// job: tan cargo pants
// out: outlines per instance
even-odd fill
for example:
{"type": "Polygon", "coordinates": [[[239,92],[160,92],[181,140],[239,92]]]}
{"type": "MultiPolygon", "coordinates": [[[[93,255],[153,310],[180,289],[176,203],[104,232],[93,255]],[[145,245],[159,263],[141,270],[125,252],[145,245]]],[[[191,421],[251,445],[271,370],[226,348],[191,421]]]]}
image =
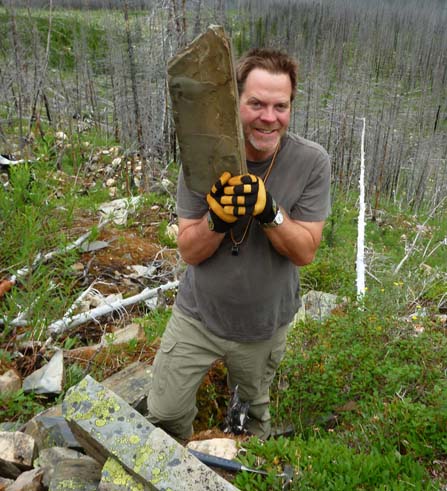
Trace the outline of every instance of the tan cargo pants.
{"type": "Polygon", "coordinates": [[[173,435],[183,439],[191,437],[193,430],[192,423],[197,413],[196,402],[196,393],[210,366],[218,359],[224,360],[228,370],[228,381],[231,391],[238,384],[240,400],[250,402],[248,430],[261,438],[267,438],[271,430],[269,406],[269,388],[284,354],[288,325],[279,328],[270,340],[247,343],[242,343],[223,339],[214,335],[200,322],[184,314],[174,306],[172,315],[164,334],[153,365],[153,386],[148,398],[149,421],[161,427],[173,435]]]}

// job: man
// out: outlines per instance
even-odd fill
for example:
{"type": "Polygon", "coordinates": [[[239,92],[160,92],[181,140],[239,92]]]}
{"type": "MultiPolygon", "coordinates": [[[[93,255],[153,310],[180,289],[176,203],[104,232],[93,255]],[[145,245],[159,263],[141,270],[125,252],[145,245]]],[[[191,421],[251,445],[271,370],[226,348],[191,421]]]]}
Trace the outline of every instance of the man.
{"type": "Polygon", "coordinates": [[[177,210],[179,218],[178,248],[188,267],[181,282],[171,318],[166,328],[153,367],[153,388],[148,398],[149,420],[177,436],[186,439],[192,435],[192,423],[196,414],[196,392],[210,365],[217,359],[223,359],[228,369],[228,382],[231,390],[238,386],[241,400],[249,403],[248,430],[263,439],[270,435],[269,388],[284,353],[288,326],[300,305],[298,267],[312,262],[320,242],[324,223],[329,211],[330,163],[327,153],[318,145],[287,132],[296,85],[296,64],[290,57],[276,50],[258,49],[249,51],[238,63],[236,69],[240,99],[240,113],[244,134],[249,174],[237,177],[225,172],[206,196],[188,190],[181,173],[179,177],[177,210]]]}

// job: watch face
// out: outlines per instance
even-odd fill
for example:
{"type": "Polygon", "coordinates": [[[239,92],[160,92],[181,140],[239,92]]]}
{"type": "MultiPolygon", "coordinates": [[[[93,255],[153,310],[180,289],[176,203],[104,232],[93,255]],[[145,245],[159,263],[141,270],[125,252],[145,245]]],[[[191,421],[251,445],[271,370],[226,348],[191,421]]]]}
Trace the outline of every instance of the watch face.
{"type": "Polygon", "coordinates": [[[278,207],[278,211],[275,217],[274,222],[277,225],[281,225],[283,223],[284,219],[283,215],[280,209],[278,207]]]}

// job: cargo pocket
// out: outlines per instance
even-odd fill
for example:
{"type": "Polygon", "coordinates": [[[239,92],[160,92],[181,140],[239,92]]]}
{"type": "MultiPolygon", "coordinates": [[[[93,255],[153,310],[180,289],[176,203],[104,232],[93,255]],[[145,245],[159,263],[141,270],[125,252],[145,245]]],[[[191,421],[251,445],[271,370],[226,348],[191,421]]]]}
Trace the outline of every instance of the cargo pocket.
{"type": "Polygon", "coordinates": [[[153,389],[158,396],[162,396],[165,392],[168,384],[168,379],[173,358],[173,351],[177,343],[177,341],[173,339],[163,339],[156,356],[153,367],[153,389]]]}

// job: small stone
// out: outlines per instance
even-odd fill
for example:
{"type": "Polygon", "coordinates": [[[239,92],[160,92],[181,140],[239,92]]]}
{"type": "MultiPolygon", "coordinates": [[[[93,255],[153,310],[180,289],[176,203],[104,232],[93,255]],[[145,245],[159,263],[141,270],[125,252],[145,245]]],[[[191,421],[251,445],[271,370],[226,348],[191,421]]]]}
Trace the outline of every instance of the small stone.
{"type": "Polygon", "coordinates": [[[7,372],[0,376],[0,393],[11,392],[18,391],[21,387],[21,378],[19,374],[13,369],[7,370],[7,372]]]}
{"type": "Polygon", "coordinates": [[[26,392],[34,392],[38,394],[60,394],[63,389],[64,370],[63,357],[63,350],[58,350],[53,356],[49,363],[40,368],[24,379],[23,384],[23,390],[26,392]]]}
{"type": "Polygon", "coordinates": [[[192,441],[187,444],[187,448],[215,456],[231,460],[237,456],[238,453],[237,442],[229,438],[215,438],[213,439],[192,441]]]}
{"type": "Polygon", "coordinates": [[[42,469],[33,469],[23,473],[18,477],[14,483],[7,487],[7,491],[42,491],[42,482],[44,473],[42,469]]]}
{"type": "Polygon", "coordinates": [[[33,464],[36,448],[34,439],[30,436],[17,431],[15,432],[0,432],[0,475],[10,478],[16,478],[22,471],[31,469],[33,464]]]}

